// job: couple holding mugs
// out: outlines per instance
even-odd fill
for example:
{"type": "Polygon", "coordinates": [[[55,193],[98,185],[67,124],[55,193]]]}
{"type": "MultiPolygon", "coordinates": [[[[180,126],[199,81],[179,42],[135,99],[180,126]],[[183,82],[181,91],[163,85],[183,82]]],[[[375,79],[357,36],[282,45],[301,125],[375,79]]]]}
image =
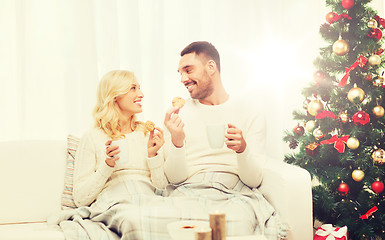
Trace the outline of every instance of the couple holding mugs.
{"type": "Polygon", "coordinates": [[[170,239],[165,226],[169,223],[179,220],[207,220],[211,211],[221,211],[226,214],[227,236],[262,234],[268,239],[277,239],[281,223],[278,215],[258,190],[263,178],[265,133],[264,116],[255,106],[250,106],[247,101],[231,97],[226,91],[222,83],[220,73],[221,69],[219,53],[211,43],[204,41],[198,41],[190,44],[182,50],[178,68],[182,82],[191,96],[183,106],[174,106],[167,111],[164,118],[164,129],[157,127],[146,129],[145,124],[136,120],[136,114],[142,112],[141,100],[144,96],[136,79],[132,72],[118,70],[107,73],[100,81],[97,92],[97,103],[93,112],[95,126],[84,134],[80,142],[75,159],[73,196],[78,209],[62,218],[61,226],[67,238],[71,239],[71,231],[75,228],[73,224],[81,225],[91,239],[96,229],[83,221],[96,224],[108,239],[170,239]],[[119,146],[118,141],[125,143],[119,146]]]}

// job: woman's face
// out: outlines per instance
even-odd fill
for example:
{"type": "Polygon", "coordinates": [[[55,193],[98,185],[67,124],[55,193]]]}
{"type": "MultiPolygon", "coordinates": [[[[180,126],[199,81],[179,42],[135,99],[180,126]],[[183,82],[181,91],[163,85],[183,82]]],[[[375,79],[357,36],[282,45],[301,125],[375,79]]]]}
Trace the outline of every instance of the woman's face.
{"type": "Polygon", "coordinates": [[[140,91],[140,86],[136,80],[134,80],[129,91],[127,93],[116,98],[116,102],[122,114],[126,116],[131,116],[137,113],[143,112],[142,111],[142,99],[144,96],[141,90],[140,91]]]}

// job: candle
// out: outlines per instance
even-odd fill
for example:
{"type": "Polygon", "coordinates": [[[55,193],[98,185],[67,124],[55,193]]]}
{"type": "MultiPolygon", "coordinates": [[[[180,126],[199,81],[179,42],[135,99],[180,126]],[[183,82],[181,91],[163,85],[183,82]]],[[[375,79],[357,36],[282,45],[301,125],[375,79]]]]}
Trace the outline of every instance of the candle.
{"type": "Polygon", "coordinates": [[[210,227],[212,230],[212,240],[226,240],[226,226],[225,213],[224,213],[217,210],[212,213],[211,212],[209,217],[210,223],[210,227]]]}
{"type": "Polygon", "coordinates": [[[195,230],[195,240],[212,240],[212,232],[211,228],[200,228],[195,230]]]}

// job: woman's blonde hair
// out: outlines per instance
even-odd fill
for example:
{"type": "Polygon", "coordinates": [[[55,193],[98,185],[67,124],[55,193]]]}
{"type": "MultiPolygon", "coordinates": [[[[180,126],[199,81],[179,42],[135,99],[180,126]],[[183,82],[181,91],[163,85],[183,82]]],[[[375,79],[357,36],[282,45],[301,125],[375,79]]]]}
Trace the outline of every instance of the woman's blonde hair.
{"type": "MultiPolygon", "coordinates": [[[[118,97],[125,94],[130,90],[133,83],[135,79],[134,73],[129,71],[121,70],[115,70],[107,73],[103,76],[99,83],[97,91],[97,102],[93,112],[93,116],[95,120],[95,127],[99,128],[102,130],[110,137],[114,140],[120,138],[125,135],[121,132],[121,128],[119,120],[120,114],[120,110],[118,105],[115,100],[118,97]]],[[[136,116],[134,115],[131,120],[131,125],[132,129],[135,129],[136,116]]]]}

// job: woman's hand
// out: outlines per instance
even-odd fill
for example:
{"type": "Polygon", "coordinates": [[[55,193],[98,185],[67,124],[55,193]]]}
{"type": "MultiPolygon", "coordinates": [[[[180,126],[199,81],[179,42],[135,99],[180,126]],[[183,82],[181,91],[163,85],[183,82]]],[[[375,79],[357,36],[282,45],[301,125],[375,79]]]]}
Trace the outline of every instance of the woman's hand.
{"type": "Polygon", "coordinates": [[[106,164],[111,167],[115,167],[117,159],[118,161],[120,157],[119,156],[115,156],[119,153],[120,153],[119,146],[115,145],[111,146],[112,140],[109,140],[105,143],[106,147],[106,154],[107,158],[105,160],[106,164]]]}
{"type": "Polygon", "coordinates": [[[155,130],[151,131],[149,137],[147,148],[148,153],[148,157],[151,158],[156,156],[158,151],[163,145],[165,141],[164,140],[163,131],[161,128],[155,127],[155,130]],[[156,130],[158,131],[155,131],[156,130]]]}
{"type": "Polygon", "coordinates": [[[237,153],[241,153],[245,151],[246,145],[247,145],[242,133],[241,129],[237,128],[236,126],[232,124],[228,124],[228,127],[227,132],[224,136],[228,139],[225,142],[228,148],[233,150],[237,153]]]}

